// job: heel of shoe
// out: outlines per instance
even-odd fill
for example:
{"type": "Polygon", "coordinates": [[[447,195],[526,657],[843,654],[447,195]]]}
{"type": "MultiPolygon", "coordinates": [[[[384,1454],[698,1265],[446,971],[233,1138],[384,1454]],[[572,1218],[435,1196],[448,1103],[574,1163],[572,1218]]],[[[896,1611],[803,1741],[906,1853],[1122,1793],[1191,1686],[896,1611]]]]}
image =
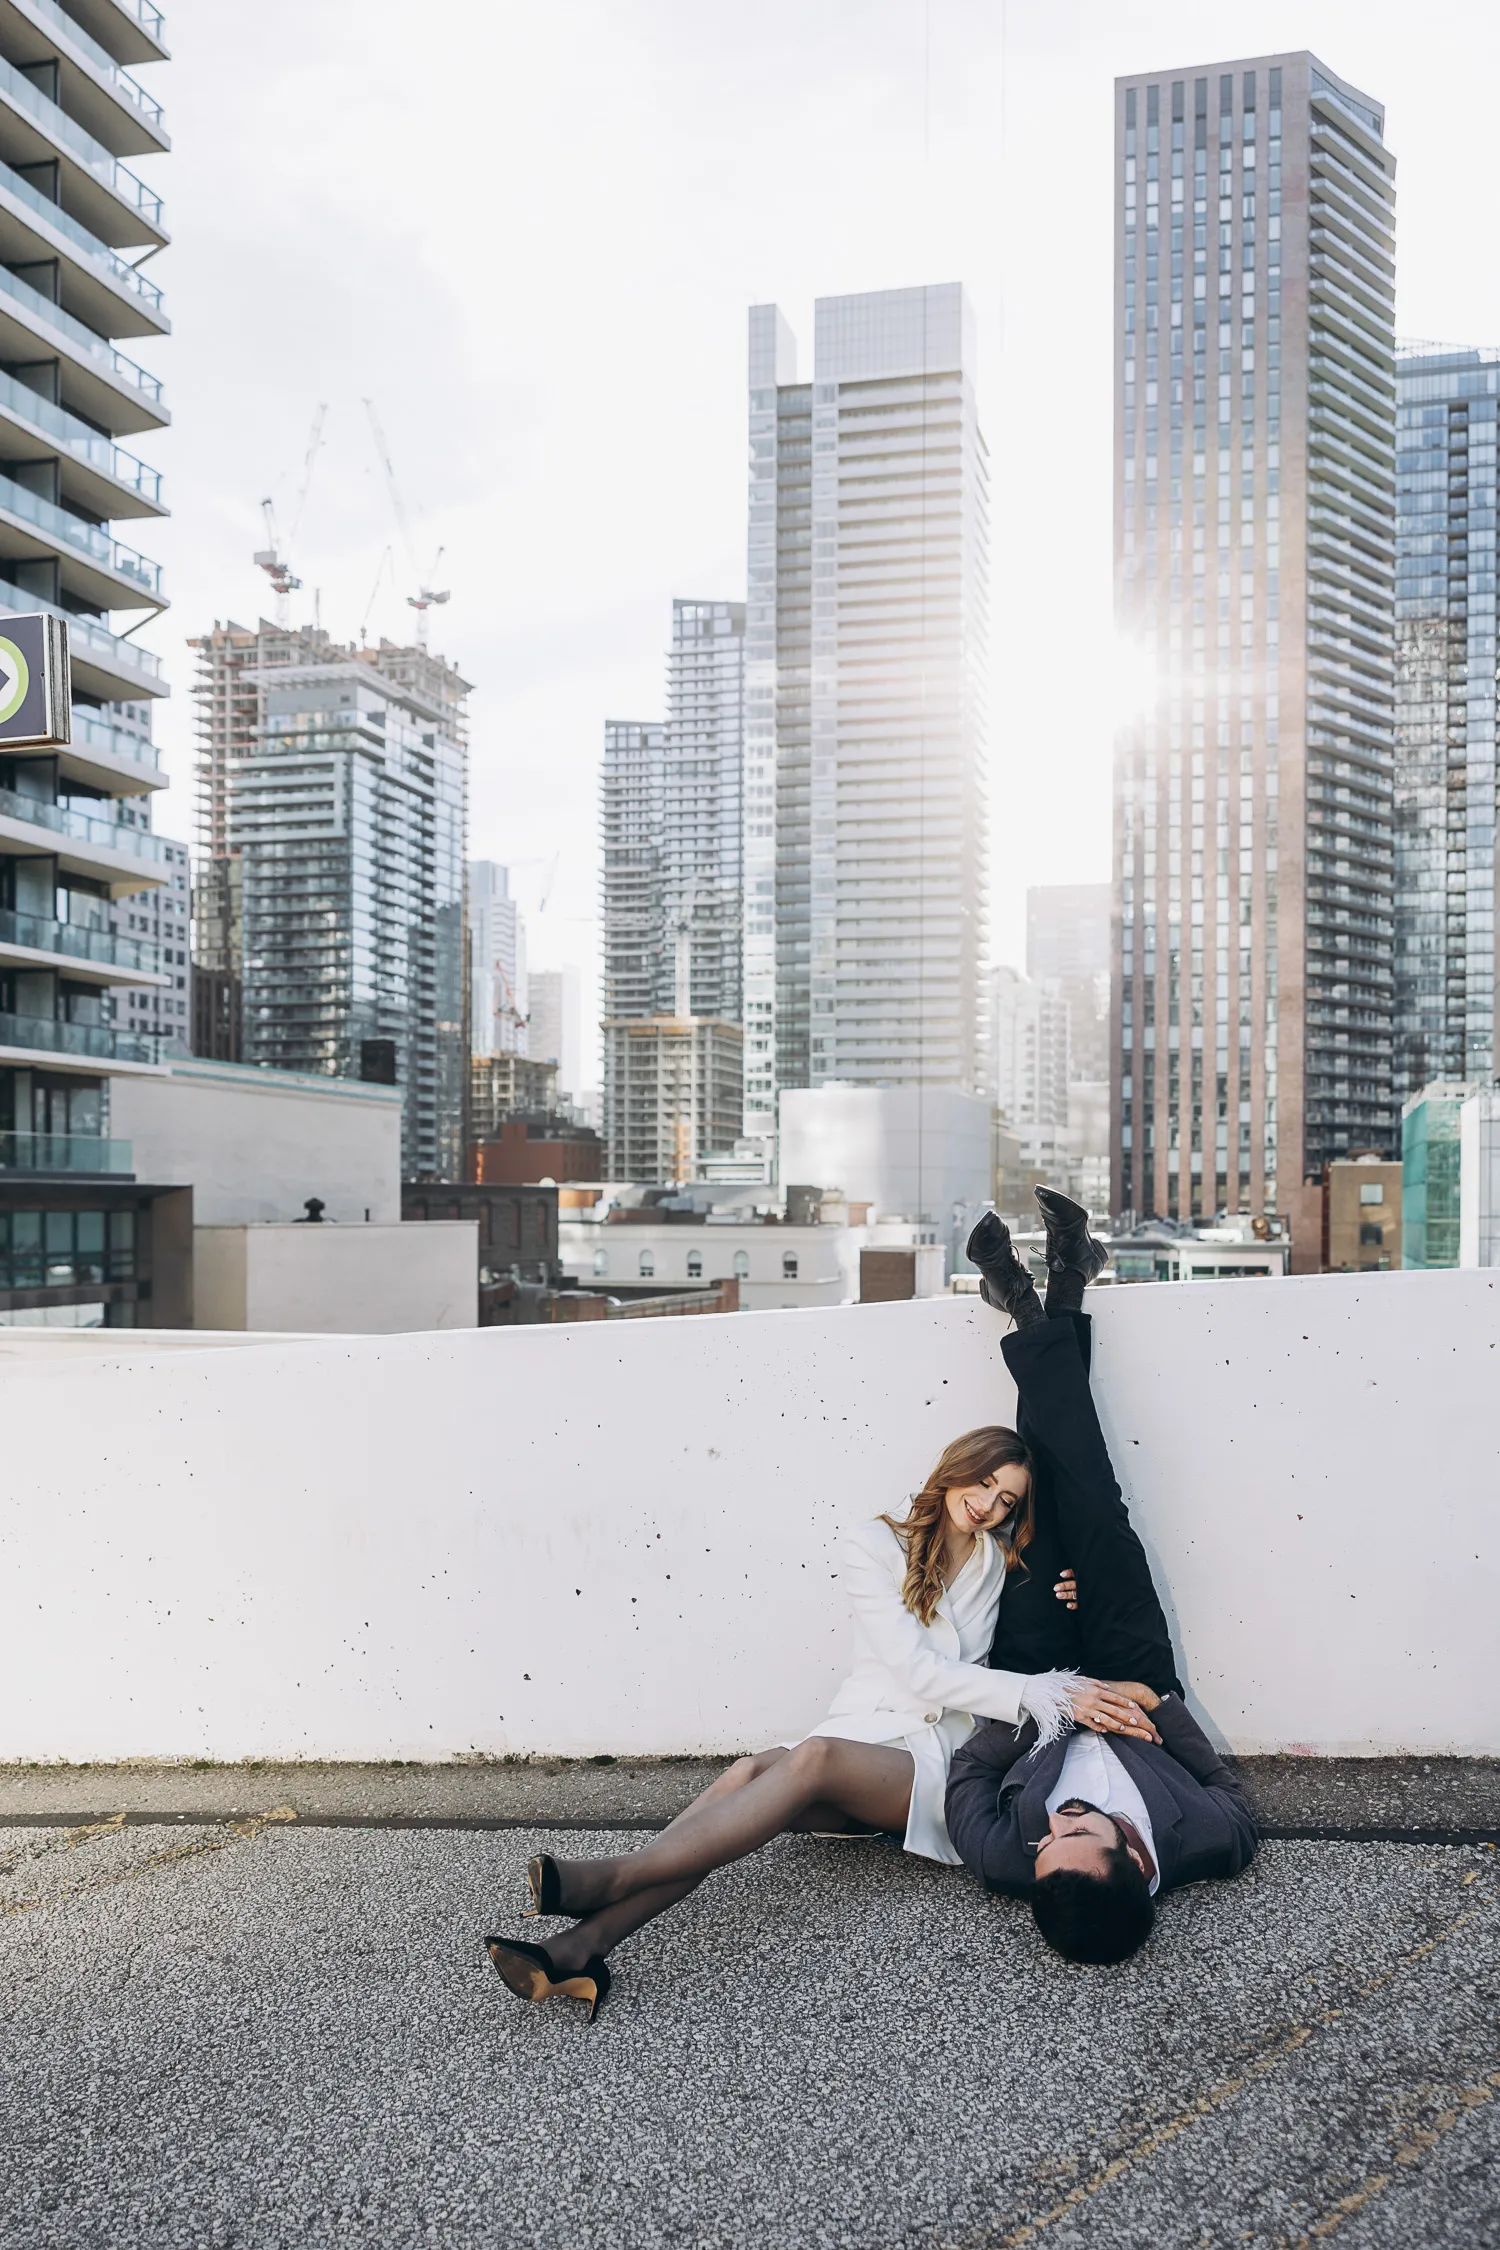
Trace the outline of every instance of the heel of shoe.
{"type": "Polygon", "coordinates": [[[562,1913],[560,1872],[552,1855],[540,1854],[530,1859],[527,1868],[527,1878],[532,1901],[529,1916],[556,1916],[562,1913]]]}
{"type": "Polygon", "coordinates": [[[511,1992],[523,2000],[534,2004],[561,1995],[583,1999],[589,2004],[588,2020],[592,2023],[610,1990],[611,1974],[603,1957],[591,1957],[580,1972],[560,1977],[547,1949],[529,1942],[492,1934],[484,1942],[493,1967],[511,1992]]]}

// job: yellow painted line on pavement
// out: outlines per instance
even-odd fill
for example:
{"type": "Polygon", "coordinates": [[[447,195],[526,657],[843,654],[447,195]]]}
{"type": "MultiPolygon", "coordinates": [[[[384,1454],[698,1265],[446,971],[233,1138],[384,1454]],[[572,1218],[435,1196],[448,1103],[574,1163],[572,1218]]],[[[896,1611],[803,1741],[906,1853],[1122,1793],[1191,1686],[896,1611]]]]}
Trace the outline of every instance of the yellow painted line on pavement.
{"type": "MultiPolygon", "coordinates": [[[[1148,2161],[1184,2133],[1225,2107],[1320,2033],[1349,2013],[1345,2006],[1323,2010],[1307,2023],[1291,2026],[1246,2065],[1225,2076],[1159,2126],[1153,2128],[1066,2193],[1048,2209],[999,2236],[989,2232],[969,2240],[977,2250],[1018,2250],[1063,2218],[1068,2217],[1118,2179],[1148,2161]]],[[[1398,1958],[1389,1967],[1354,1990],[1352,2001],[1364,2000],[1427,1957],[1487,1911],[1493,1900],[1465,1911],[1442,1930],[1398,1958]]],[[[1332,2225],[1341,2224],[1346,2213],[1336,2213],[1332,2225]]]]}
{"type": "MultiPolygon", "coordinates": [[[[1394,2164],[1409,2169],[1423,2162],[1434,2147],[1477,2108],[1493,2099],[1500,2088],[1500,2070],[1479,2083],[1441,2089],[1451,2106],[1438,2114],[1429,2126],[1414,2130],[1393,2153],[1394,2164]]],[[[1291,2250],[1310,2250],[1311,2244],[1328,2239],[1352,2216],[1382,2194],[1399,2176],[1394,2170],[1370,2174],[1360,2185],[1335,2203],[1327,2214],[1292,2243],[1291,2250]]]]}
{"type": "MultiPolygon", "coordinates": [[[[253,1841],[268,1824],[296,1821],[297,1815],[293,1807],[282,1805],[242,1820],[229,1822],[209,1834],[191,1838],[118,1869],[107,1870],[51,1893],[0,1902],[0,1916],[14,1915],[66,1903],[174,1865],[221,1852],[239,1840],[253,1841]]],[[[71,1850],[77,1845],[124,1832],[124,1814],[73,1832],[62,1847],[71,1850]]]]}

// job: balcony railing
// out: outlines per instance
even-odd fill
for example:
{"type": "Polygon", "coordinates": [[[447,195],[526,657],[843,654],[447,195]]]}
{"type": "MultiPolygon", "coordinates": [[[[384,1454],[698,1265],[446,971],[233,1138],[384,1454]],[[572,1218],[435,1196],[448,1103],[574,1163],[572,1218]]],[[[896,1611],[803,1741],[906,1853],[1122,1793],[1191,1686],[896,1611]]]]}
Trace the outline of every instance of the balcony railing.
{"type": "Polygon", "coordinates": [[[107,340],[5,267],[0,265],[0,291],[11,298],[33,319],[39,318],[68,341],[70,346],[98,364],[107,375],[129,386],[156,405],[162,397],[161,380],[128,358],[107,340]]]}
{"type": "Polygon", "coordinates": [[[137,492],[152,505],[160,505],[160,474],[117,445],[113,441],[11,375],[0,371],[0,406],[45,432],[65,451],[124,486],[137,492]]]}
{"type": "Polygon", "coordinates": [[[137,209],[150,227],[159,231],[161,220],[161,198],[15,68],[0,57],[0,92],[31,115],[53,140],[69,148],[87,170],[132,208],[137,209]]]}
{"type": "Polygon", "coordinates": [[[159,1060],[160,1040],[154,1035],[135,1034],[109,1025],[93,1025],[48,1018],[27,1017],[0,1011],[0,1050],[9,1047],[43,1051],[104,1061],[154,1064],[159,1060]]]}
{"type": "Polygon", "coordinates": [[[163,294],[158,287],[8,165],[0,164],[0,189],[17,199],[58,233],[72,242],[81,256],[101,271],[114,285],[138,297],[152,312],[160,309],[163,294]]]}
{"type": "Polygon", "coordinates": [[[133,1164],[133,1145],[130,1141],[91,1136],[0,1132],[0,1172],[115,1174],[130,1175],[133,1164]]]}
{"type": "MultiPolygon", "coordinates": [[[[82,55],[97,74],[109,82],[112,90],[153,126],[160,127],[162,107],[54,0],[25,0],[29,10],[46,21],[60,37],[82,55]]],[[[159,44],[161,18],[155,9],[139,0],[120,0],[159,44]]]]}
{"type": "Polygon", "coordinates": [[[74,706],[71,719],[71,736],[73,745],[95,749],[113,758],[124,759],[151,770],[155,776],[161,773],[155,744],[150,740],[109,724],[83,706],[74,706]]]}
{"type": "Polygon", "coordinates": [[[107,929],[53,920],[0,909],[0,943],[26,946],[37,950],[148,975],[159,973],[158,947],[107,929]]]}
{"type": "Polygon", "coordinates": [[[160,677],[161,661],[155,654],[111,633],[104,626],[0,579],[0,610],[22,614],[42,609],[63,618],[68,624],[74,649],[92,650],[110,668],[133,672],[151,680],[160,677]]]}
{"type": "Polygon", "coordinates": [[[163,840],[148,830],[100,819],[0,787],[0,816],[42,828],[77,841],[129,855],[145,861],[160,862],[164,856],[163,840]]]}
{"type": "Polygon", "coordinates": [[[152,598],[160,597],[161,566],[114,539],[106,527],[93,524],[0,474],[0,510],[31,524],[46,535],[59,539],[110,572],[132,579],[152,598]]]}

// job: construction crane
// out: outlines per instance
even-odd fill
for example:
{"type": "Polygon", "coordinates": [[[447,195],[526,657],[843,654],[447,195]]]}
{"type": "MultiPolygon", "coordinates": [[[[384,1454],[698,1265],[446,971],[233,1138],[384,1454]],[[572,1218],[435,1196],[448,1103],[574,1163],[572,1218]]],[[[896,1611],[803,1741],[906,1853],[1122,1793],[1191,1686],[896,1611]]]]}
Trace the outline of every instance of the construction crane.
{"type": "Polygon", "coordinates": [[[290,595],[304,583],[294,572],[290,557],[299,536],[316,456],[323,443],[322,431],[328,408],[325,401],[316,408],[305,453],[294,515],[285,551],[279,536],[274,504],[271,498],[264,498],[261,504],[267,545],[253,555],[254,564],[266,573],[274,590],[276,624],[284,629],[290,626],[290,595]]]}
{"type": "Polygon", "coordinates": [[[372,399],[367,397],[364,401],[377,451],[384,473],[399,531],[417,592],[405,596],[407,604],[417,612],[417,645],[425,650],[428,642],[427,612],[430,607],[445,604],[451,599],[450,590],[437,588],[436,582],[445,547],[439,547],[428,570],[424,573],[418,564],[409,522],[386,439],[372,399]]]}

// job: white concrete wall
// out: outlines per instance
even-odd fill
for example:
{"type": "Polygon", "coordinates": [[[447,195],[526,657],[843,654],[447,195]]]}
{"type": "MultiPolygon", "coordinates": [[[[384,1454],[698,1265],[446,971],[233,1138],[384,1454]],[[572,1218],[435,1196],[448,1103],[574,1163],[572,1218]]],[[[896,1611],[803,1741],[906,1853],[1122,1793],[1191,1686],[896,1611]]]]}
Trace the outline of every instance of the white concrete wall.
{"type": "Polygon", "coordinates": [[[310,1196],[323,1199],[330,1220],[392,1224],[400,1221],[401,1096],[399,1089],[197,1060],[175,1062],[166,1075],[111,1079],[111,1130],[133,1144],[135,1177],[150,1183],[193,1186],[195,1220],[206,1225],[297,1220],[310,1196]]]}
{"type": "MultiPolygon", "coordinates": [[[[997,1316],[972,1296],[890,1306],[162,1352],[46,1351],[0,1357],[6,1472],[0,1504],[0,1757],[85,1760],[134,1756],[440,1758],[455,1754],[725,1751],[794,1734],[820,1716],[849,1653],[835,1545],[841,1526],[899,1504],[958,1430],[1012,1414],[997,1316]]],[[[1195,1704],[1220,1736],[1241,1751],[1500,1753],[1500,1540],[1495,1537],[1500,1475],[1500,1275],[1454,1271],[1128,1289],[1098,1293],[1096,1380],[1110,1443],[1172,1611],[1195,1704]]]]}
{"type": "Polygon", "coordinates": [[[478,1222],[466,1221],[375,1225],[293,1224],[194,1228],[194,1316],[203,1329],[310,1335],[379,1335],[474,1328],[478,1313],[478,1222]]]}

